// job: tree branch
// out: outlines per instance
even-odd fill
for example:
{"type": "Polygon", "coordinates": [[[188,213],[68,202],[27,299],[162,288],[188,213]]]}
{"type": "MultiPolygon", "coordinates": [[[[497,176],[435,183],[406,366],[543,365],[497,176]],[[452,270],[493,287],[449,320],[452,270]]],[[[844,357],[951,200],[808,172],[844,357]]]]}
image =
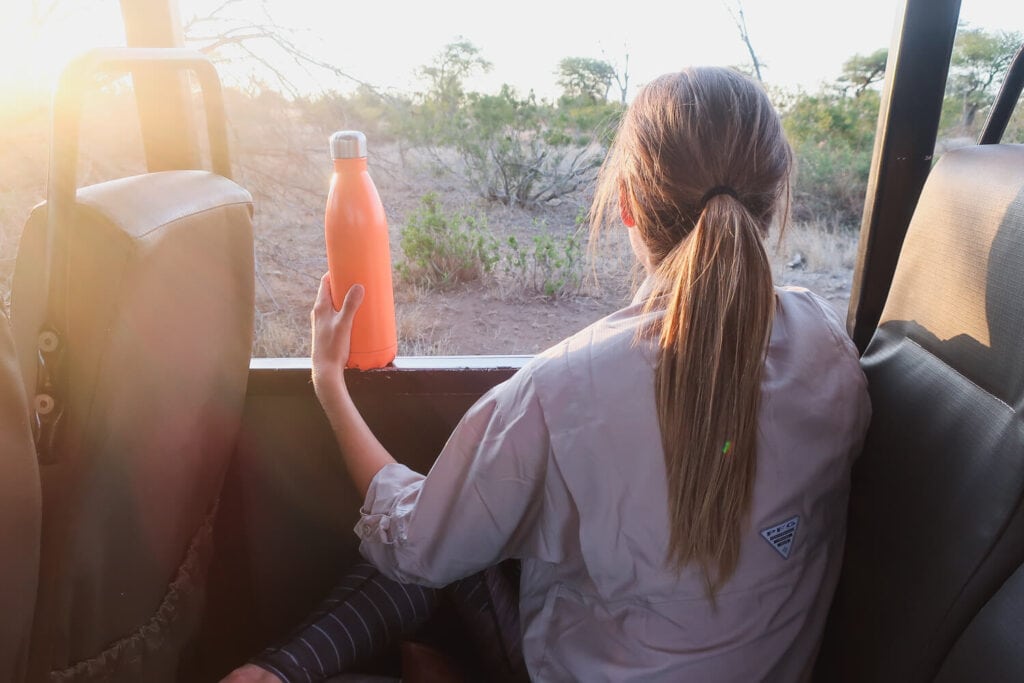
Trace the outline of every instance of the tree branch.
{"type": "Polygon", "coordinates": [[[745,20],[745,16],[741,0],[736,0],[736,6],[738,11],[734,11],[730,5],[724,5],[740,34],[741,39],[747,47],[749,54],[751,58],[755,74],[759,82],[763,83],[763,79],[761,71],[761,62],[758,58],[752,44],[745,20]]]}
{"type": "Polygon", "coordinates": [[[253,42],[266,41],[289,56],[304,72],[316,79],[309,67],[319,69],[368,89],[386,101],[392,101],[395,97],[379,90],[375,86],[352,75],[335,65],[319,59],[302,49],[287,35],[292,32],[278,25],[270,14],[264,1],[258,3],[266,22],[225,16],[225,12],[232,6],[244,4],[247,0],[225,0],[205,16],[193,16],[184,25],[185,41],[203,53],[228,61],[232,58],[223,54],[226,50],[236,49],[270,71],[292,98],[298,95],[298,89],[293,80],[281,69],[271,64],[275,60],[263,55],[261,50],[250,46],[253,42]]]}

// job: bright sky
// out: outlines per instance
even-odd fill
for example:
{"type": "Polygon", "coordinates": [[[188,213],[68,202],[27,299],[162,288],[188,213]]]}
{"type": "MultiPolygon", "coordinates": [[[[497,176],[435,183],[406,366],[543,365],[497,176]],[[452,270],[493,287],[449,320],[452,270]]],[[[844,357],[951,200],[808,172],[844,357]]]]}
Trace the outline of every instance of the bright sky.
{"type": "MultiPolygon", "coordinates": [[[[293,38],[312,55],[380,88],[415,89],[414,70],[430,61],[444,44],[462,36],[478,46],[494,67],[489,76],[469,84],[472,88],[492,92],[505,81],[524,92],[531,88],[543,97],[557,97],[554,71],[560,59],[570,56],[604,58],[621,66],[626,51],[630,56],[631,90],[659,74],[690,64],[738,64],[750,61],[726,7],[736,0],[666,2],[662,0],[563,2],[556,0],[520,0],[500,4],[470,0],[401,0],[349,3],[314,0],[263,0],[275,23],[296,31],[293,38]]],[[[899,0],[744,0],[748,30],[760,58],[766,65],[765,80],[778,86],[811,89],[837,76],[845,59],[889,45],[899,0]]],[[[124,44],[117,0],[0,0],[0,97],[18,88],[48,89],[60,65],[76,53],[91,46],[124,44]]],[[[979,27],[1024,31],[1024,4],[1005,0],[964,0],[962,18],[979,27]]],[[[346,88],[323,73],[315,83],[275,56],[302,88],[346,88]]],[[[182,18],[206,14],[224,0],[179,0],[182,18]]],[[[260,0],[238,0],[229,10],[252,12],[260,0]]]]}
{"type": "MultiPolygon", "coordinates": [[[[275,12],[296,26],[320,26],[324,29],[310,35],[329,34],[317,47],[338,64],[367,81],[407,90],[413,69],[430,61],[442,45],[461,35],[474,43],[494,66],[492,73],[478,82],[480,90],[493,90],[504,81],[548,97],[559,95],[553,72],[561,58],[572,56],[604,58],[621,65],[628,50],[631,84],[639,85],[662,73],[691,64],[737,64],[751,61],[723,0],[667,2],[660,0],[561,2],[557,0],[520,0],[502,5],[474,0],[388,3],[385,11],[374,3],[339,3],[328,6],[293,0],[268,0],[275,12]]],[[[833,80],[845,59],[858,52],[869,52],[889,44],[897,4],[896,0],[863,0],[841,3],[812,0],[744,0],[747,26],[760,59],[769,66],[764,77],[780,85],[813,88],[822,80],[833,80]]],[[[182,0],[182,14],[187,14],[189,6],[202,6],[208,0],[182,0]]]]}

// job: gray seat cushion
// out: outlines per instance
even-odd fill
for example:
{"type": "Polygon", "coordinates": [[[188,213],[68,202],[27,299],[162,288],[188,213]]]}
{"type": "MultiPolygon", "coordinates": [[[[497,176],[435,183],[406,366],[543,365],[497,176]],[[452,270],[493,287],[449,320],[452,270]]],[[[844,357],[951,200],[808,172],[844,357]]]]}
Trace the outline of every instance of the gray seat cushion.
{"type": "Polygon", "coordinates": [[[955,683],[983,678],[988,683],[1018,683],[1024,680],[1024,566],[1020,566],[972,621],[955,645],[936,679],[936,683],[955,683]]]}

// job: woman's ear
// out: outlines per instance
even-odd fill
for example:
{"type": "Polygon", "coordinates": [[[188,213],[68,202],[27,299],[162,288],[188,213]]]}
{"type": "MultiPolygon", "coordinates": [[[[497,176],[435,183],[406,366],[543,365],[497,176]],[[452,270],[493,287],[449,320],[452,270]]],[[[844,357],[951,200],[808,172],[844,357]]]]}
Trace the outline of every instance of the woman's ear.
{"type": "Polygon", "coordinates": [[[636,224],[629,204],[627,195],[624,187],[620,188],[619,197],[620,216],[624,225],[629,228],[635,227],[636,224]]]}

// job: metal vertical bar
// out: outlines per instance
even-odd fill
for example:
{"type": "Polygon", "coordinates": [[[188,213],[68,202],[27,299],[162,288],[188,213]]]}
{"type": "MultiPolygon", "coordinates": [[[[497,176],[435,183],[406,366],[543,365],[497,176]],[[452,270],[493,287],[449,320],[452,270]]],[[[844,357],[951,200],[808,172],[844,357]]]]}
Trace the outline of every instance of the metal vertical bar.
{"type": "Polygon", "coordinates": [[[948,71],[959,16],[960,0],[905,0],[902,10],[902,22],[898,25],[890,47],[885,82],[861,228],[857,266],[855,271],[847,322],[848,330],[862,353],[872,336],[882,313],[906,231],[925,181],[931,168],[948,71]]]}
{"type": "MultiPolygon", "coordinates": [[[[141,70],[133,73],[133,79],[148,170],[153,171],[199,168],[199,156],[187,74],[141,70]]],[[[184,43],[182,27],[177,0],[120,0],[128,47],[182,47],[184,43]]]]}
{"type": "Polygon", "coordinates": [[[1024,88],[1024,45],[1016,53],[990,112],[978,142],[980,145],[998,144],[1001,140],[1024,88]]]}

